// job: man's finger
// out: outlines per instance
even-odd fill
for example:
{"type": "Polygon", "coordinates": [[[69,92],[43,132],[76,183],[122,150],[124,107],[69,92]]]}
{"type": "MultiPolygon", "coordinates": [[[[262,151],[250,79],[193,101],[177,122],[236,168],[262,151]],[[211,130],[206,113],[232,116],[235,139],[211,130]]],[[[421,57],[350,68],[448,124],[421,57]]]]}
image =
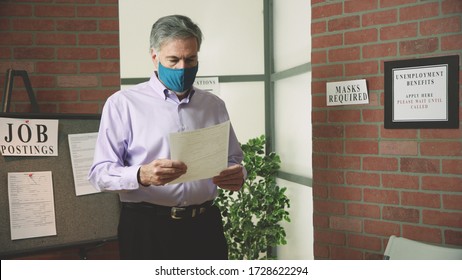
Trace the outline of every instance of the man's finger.
{"type": "Polygon", "coordinates": [[[242,172],[242,166],[238,165],[233,165],[224,170],[220,172],[219,176],[225,176],[233,174],[236,174],[242,172]]]}

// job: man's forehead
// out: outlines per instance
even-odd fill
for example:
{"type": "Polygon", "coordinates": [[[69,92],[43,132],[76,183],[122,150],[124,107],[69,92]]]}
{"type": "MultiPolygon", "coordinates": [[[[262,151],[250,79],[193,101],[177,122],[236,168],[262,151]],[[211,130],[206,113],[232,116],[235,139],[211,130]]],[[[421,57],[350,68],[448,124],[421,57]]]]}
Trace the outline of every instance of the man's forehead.
{"type": "Polygon", "coordinates": [[[165,41],[160,45],[160,50],[158,50],[159,52],[166,51],[177,51],[186,50],[198,53],[198,43],[195,37],[189,37],[187,38],[172,38],[165,41]]]}

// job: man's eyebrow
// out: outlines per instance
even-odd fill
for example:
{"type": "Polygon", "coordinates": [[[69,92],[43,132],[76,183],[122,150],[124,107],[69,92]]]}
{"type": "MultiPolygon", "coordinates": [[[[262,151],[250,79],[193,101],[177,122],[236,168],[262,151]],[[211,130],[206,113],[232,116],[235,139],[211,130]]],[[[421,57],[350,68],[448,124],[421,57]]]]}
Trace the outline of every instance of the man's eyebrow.
{"type": "MultiPolygon", "coordinates": [[[[165,57],[168,59],[180,59],[180,57],[174,55],[170,55],[165,57]]],[[[186,59],[194,59],[198,57],[198,55],[192,55],[190,56],[184,58],[186,59]]]]}

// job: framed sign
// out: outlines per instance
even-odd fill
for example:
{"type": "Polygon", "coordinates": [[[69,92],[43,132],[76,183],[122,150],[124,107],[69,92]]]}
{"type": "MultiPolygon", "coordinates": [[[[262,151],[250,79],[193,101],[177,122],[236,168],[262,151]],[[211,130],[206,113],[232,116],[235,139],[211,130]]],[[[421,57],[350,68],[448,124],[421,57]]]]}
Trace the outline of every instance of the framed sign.
{"type": "Polygon", "coordinates": [[[385,104],[384,112],[385,122],[385,128],[459,128],[459,55],[447,56],[395,61],[389,61],[384,63],[385,69],[385,94],[384,98],[385,104]]]}

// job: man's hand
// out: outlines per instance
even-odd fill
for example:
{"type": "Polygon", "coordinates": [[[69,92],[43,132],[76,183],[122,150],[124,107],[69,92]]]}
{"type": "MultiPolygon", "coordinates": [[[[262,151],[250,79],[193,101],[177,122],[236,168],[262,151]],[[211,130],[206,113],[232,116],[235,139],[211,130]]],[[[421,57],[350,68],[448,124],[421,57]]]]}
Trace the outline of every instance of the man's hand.
{"type": "Polygon", "coordinates": [[[240,190],[244,182],[243,166],[239,165],[233,165],[224,170],[218,175],[214,177],[213,178],[213,183],[220,187],[220,188],[233,191],[237,191],[240,190]]]}
{"type": "Polygon", "coordinates": [[[180,161],[173,160],[167,159],[157,159],[146,165],[141,166],[140,171],[140,183],[147,186],[150,185],[164,185],[176,179],[187,172],[187,168],[186,164],[180,161]]]}

